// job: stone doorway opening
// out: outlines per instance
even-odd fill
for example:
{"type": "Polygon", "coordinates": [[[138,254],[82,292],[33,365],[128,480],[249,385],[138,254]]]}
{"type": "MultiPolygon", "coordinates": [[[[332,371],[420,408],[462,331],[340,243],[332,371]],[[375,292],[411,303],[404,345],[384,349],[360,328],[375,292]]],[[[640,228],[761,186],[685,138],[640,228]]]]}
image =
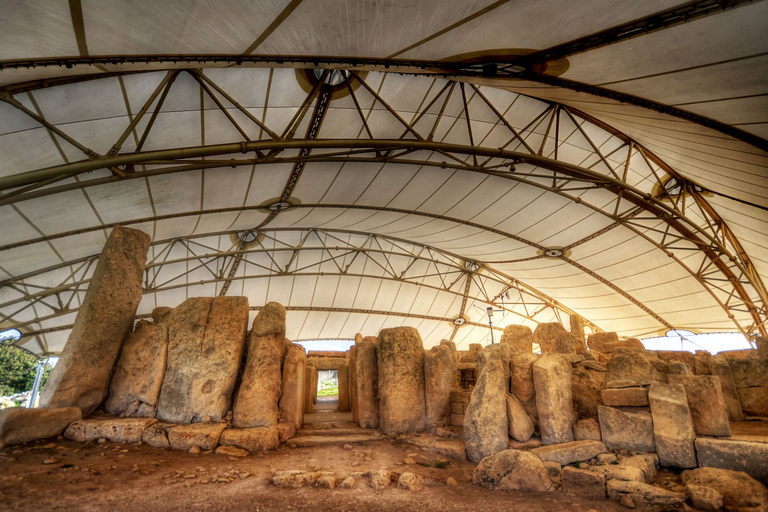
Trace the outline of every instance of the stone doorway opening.
{"type": "Polygon", "coordinates": [[[315,411],[325,410],[328,411],[339,411],[339,387],[338,370],[331,369],[327,370],[318,370],[318,383],[315,407],[315,411]]]}

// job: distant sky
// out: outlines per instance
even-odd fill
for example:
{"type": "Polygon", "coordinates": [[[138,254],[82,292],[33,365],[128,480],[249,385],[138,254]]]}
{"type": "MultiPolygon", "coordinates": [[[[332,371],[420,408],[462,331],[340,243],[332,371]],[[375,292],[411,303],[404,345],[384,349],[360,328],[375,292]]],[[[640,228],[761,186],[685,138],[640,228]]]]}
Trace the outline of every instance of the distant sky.
{"type": "Polygon", "coordinates": [[[693,352],[697,350],[706,350],[714,354],[721,351],[732,350],[740,350],[752,348],[749,343],[743,335],[736,333],[724,333],[692,334],[685,331],[677,331],[684,336],[671,336],[665,337],[647,338],[640,340],[648,350],[683,350],[693,352]]]}
{"type": "Polygon", "coordinates": [[[354,340],[313,340],[309,341],[300,341],[295,343],[302,345],[307,351],[346,351],[354,344],[354,340]]]}

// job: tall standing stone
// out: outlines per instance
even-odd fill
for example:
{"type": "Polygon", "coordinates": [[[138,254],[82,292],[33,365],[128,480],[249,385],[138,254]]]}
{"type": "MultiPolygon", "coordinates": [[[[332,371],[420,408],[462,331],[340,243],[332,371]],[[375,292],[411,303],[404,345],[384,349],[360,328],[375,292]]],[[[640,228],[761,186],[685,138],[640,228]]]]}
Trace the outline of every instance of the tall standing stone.
{"type": "Polygon", "coordinates": [[[711,375],[719,377],[724,400],[727,408],[729,417],[731,421],[744,421],[744,416],[736,386],[733,374],[727,359],[724,355],[717,355],[709,359],[709,366],[711,375]]]}
{"type": "Polygon", "coordinates": [[[281,367],[283,356],[285,333],[285,307],[275,302],[269,302],[261,309],[254,320],[248,339],[247,357],[239,390],[236,396],[233,411],[233,425],[238,428],[275,426],[278,422],[278,403],[281,391],[281,367]]]}
{"type": "Polygon", "coordinates": [[[662,466],[671,466],[683,468],[697,467],[697,463],[694,446],[695,435],[690,411],[684,387],[680,384],[665,384],[653,381],[649,393],[649,399],[653,422],[654,435],[657,453],[662,466]]]}
{"type": "Polygon", "coordinates": [[[313,412],[314,408],[314,398],[316,395],[316,384],[318,377],[318,373],[315,367],[306,366],[304,400],[304,413],[309,414],[313,412]]]}
{"type": "Polygon", "coordinates": [[[285,357],[282,372],[282,387],[278,406],[280,421],[291,424],[297,429],[301,428],[303,421],[306,368],[306,353],[303,346],[295,344],[291,344],[285,357]]]}
{"type": "Polygon", "coordinates": [[[535,389],[533,378],[533,366],[540,356],[533,354],[519,354],[513,356],[510,361],[510,391],[515,397],[519,399],[528,414],[538,421],[538,413],[536,408],[535,389]]]}
{"type": "Polygon", "coordinates": [[[362,336],[356,336],[355,341],[355,345],[350,347],[348,354],[349,367],[352,371],[348,371],[349,389],[348,399],[349,401],[349,409],[352,413],[353,423],[359,423],[359,404],[357,378],[357,344],[362,341],[362,336]]]}
{"type": "Polygon", "coordinates": [[[168,323],[168,353],[166,371],[158,401],[157,418],[163,421],[178,423],[189,423],[201,421],[207,417],[214,421],[224,418],[231,406],[232,394],[242,359],[249,312],[247,297],[189,298],[170,313],[168,323]]]}
{"type": "Polygon", "coordinates": [[[533,376],[536,394],[536,402],[542,441],[544,445],[564,443],[574,440],[572,428],[574,422],[572,398],[572,369],[566,358],[560,355],[550,354],[544,356],[533,365],[533,376]]]}
{"type": "Polygon", "coordinates": [[[422,341],[417,330],[411,327],[398,327],[380,330],[377,356],[380,397],[380,425],[383,432],[388,435],[421,431],[425,430],[425,408],[424,351],[422,341]]]}
{"type": "Polygon", "coordinates": [[[536,328],[533,335],[533,342],[539,345],[542,354],[556,353],[565,354],[570,354],[575,353],[575,347],[576,341],[572,335],[564,329],[562,325],[556,322],[551,323],[540,323],[536,328]]]}
{"type": "Polygon", "coordinates": [[[140,320],[123,345],[120,357],[110,385],[110,393],[105,405],[106,411],[113,415],[135,416],[141,406],[143,415],[154,417],[166,367],[168,331],[168,318],[166,315],[159,324],[140,320]]]}
{"type": "Polygon", "coordinates": [[[509,345],[512,349],[513,353],[532,353],[533,333],[530,327],[522,325],[509,325],[504,328],[500,343],[509,345]]]}
{"type": "Polygon", "coordinates": [[[575,348],[577,353],[582,353],[587,351],[585,332],[584,320],[579,314],[571,314],[569,319],[570,321],[570,332],[576,340],[576,344],[575,348]]]}
{"type": "Polygon", "coordinates": [[[356,366],[355,370],[356,376],[358,423],[361,428],[379,428],[379,393],[377,359],[377,341],[375,337],[365,337],[355,346],[356,358],[356,366]]]}
{"type": "Polygon", "coordinates": [[[698,435],[721,436],[730,436],[731,432],[727,408],[724,399],[718,376],[694,375],[676,375],[670,374],[667,381],[671,384],[682,384],[685,389],[692,418],[694,430],[698,435]]]}
{"type": "Polygon", "coordinates": [[[425,353],[425,388],[426,410],[426,425],[428,430],[434,432],[436,428],[449,424],[451,409],[450,396],[453,385],[455,368],[456,366],[454,357],[449,348],[443,344],[432,348],[425,353]]]}
{"type": "Polygon", "coordinates": [[[338,392],[338,408],[340,412],[350,411],[350,398],[349,375],[349,365],[340,365],[337,370],[338,392]]]}
{"type": "Polygon", "coordinates": [[[508,449],[508,427],[506,393],[506,381],[503,364],[500,360],[491,360],[487,364],[485,369],[480,375],[471,396],[469,405],[464,420],[464,435],[468,457],[472,462],[479,462],[484,458],[508,449]]]}
{"type": "Polygon", "coordinates": [[[151,238],[143,232],[115,225],[102,251],[65,347],[41,394],[40,407],[80,407],[85,415],[94,411],[106,398],[114,366],[125,338],[132,330],[135,314],[142,296],[145,263],[151,238]]]}
{"type": "Polygon", "coordinates": [[[512,347],[507,344],[500,343],[487,345],[477,356],[477,373],[478,377],[482,372],[485,364],[491,360],[497,359],[502,361],[502,366],[508,379],[509,376],[509,365],[513,352],[512,347]]]}

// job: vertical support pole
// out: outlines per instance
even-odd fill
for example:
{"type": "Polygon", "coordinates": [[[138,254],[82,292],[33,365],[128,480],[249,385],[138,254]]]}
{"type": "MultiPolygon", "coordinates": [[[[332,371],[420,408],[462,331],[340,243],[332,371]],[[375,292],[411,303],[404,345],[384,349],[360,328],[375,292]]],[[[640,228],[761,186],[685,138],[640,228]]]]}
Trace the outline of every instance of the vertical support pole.
{"type": "Polygon", "coordinates": [[[39,393],[39,389],[45,367],[47,363],[47,358],[46,361],[38,360],[36,367],[36,374],[33,385],[32,392],[27,408],[35,408],[35,403],[39,393]]]}

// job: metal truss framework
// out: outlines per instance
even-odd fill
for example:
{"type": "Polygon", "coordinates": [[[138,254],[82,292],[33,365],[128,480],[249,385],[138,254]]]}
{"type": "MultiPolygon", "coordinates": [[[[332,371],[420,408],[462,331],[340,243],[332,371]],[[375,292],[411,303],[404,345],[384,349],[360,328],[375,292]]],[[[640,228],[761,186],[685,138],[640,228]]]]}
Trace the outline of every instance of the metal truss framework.
{"type": "MultiPolygon", "coordinates": [[[[352,86],[347,87],[353,98],[368,138],[345,139],[293,138],[313,102],[323,97],[323,79],[307,96],[298,112],[283,130],[269,128],[199,70],[170,70],[108,154],[100,156],[16,101],[11,94],[3,93],[0,98],[26,113],[50,131],[81,150],[88,159],[31,172],[0,178],[0,204],[9,204],[23,200],[106,183],[191,170],[290,163],[300,167],[311,162],[355,162],[430,166],[496,176],[532,186],[571,200],[612,220],[611,226],[570,245],[566,251],[620,225],[655,246],[695,277],[745,335],[759,332],[765,336],[768,295],[745,250],[694,185],[632,139],[576,110],[553,102],[524,127],[516,128],[476,85],[449,81],[415,112],[398,112],[355,72],[351,72],[347,83],[364,88],[404,128],[400,139],[376,139],[376,126],[369,126],[352,86]],[[151,151],[142,151],[143,142],[151,135],[152,125],[179,72],[190,72],[243,136],[242,142],[151,151]],[[495,127],[506,127],[510,141],[500,147],[487,147],[472,134],[470,105],[473,100],[482,102],[496,115],[495,127]],[[471,144],[450,144],[433,140],[439,124],[459,122],[463,116],[471,144]],[[605,153],[590,139],[587,128],[590,123],[613,134],[623,143],[605,153]],[[592,154],[578,161],[565,161],[564,150],[572,146],[571,136],[586,139],[592,154]],[[266,139],[250,140],[228,111],[239,111],[261,129],[266,139]],[[136,125],[151,110],[150,118],[134,153],[120,153],[121,144],[133,133],[137,140],[136,125]],[[101,168],[111,169],[113,176],[57,185],[63,179],[101,168]],[[464,108],[457,119],[447,119],[444,112],[453,93],[460,93],[464,108]],[[608,205],[589,202],[587,192],[608,191],[615,197],[608,205]],[[630,161],[639,157],[645,162],[644,175],[629,182],[630,161]],[[419,122],[432,107],[441,107],[428,135],[419,122]],[[733,313],[748,313],[753,323],[742,326],[733,313]],[[216,160],[211,157],[240,153],[244,157],[216,160]],[[699,258],[687,258],[693,250],[699,258]]],[[[84,281],[93,259],[68,263],[73,274],[59,286],[32,293],[25,286],[26,275],[1,282],[0,287],[16,289],[21,297],[31,301],[34,295],[57,299],[52,310],[65,311],[74,304],[72,294],[84,281]]],[[[609,281],[565,255],[561,259],[605,284],[670,329],[674,326],[609,281]]],[[[540,249],[546,248],[515,235],[460,219],[434,216],[496,233],[540,249]]],[[[64,233],[0,247],[0,251],[13,247],[108,227],[103,225],[71,233],[64,233]]],[[[386,211],[397,210],[356,205],[314,204],[303,208],[358,208],[386,211]]],[[[239,247],[222,257],[236,261],[250,253],[239,247]]],[[[233,274],[214,278],[211,282],[228,282],[239,277],[233,274]]],[[[120,224],[131,224],[164,218],[159,216],[148,219],[130,219],[120,224]]],[[[2,312],[22,299],[0,304],[2,312]]],[[[430,216],[422,211],[402,211],[409,214],[430,216]]],[[[290,182],[282,199],[290,200],[290,182]]],[[[198,215],[210,212],[196,211],[176,215],[198,215]]],[[[16,312],[3,315],[5,319],[12,320],[16,312]]],[[[490,296],[483,300],[496,305],[490,296]]],[[[448,292],[463,293],[449,287],[448,292]]]]}

